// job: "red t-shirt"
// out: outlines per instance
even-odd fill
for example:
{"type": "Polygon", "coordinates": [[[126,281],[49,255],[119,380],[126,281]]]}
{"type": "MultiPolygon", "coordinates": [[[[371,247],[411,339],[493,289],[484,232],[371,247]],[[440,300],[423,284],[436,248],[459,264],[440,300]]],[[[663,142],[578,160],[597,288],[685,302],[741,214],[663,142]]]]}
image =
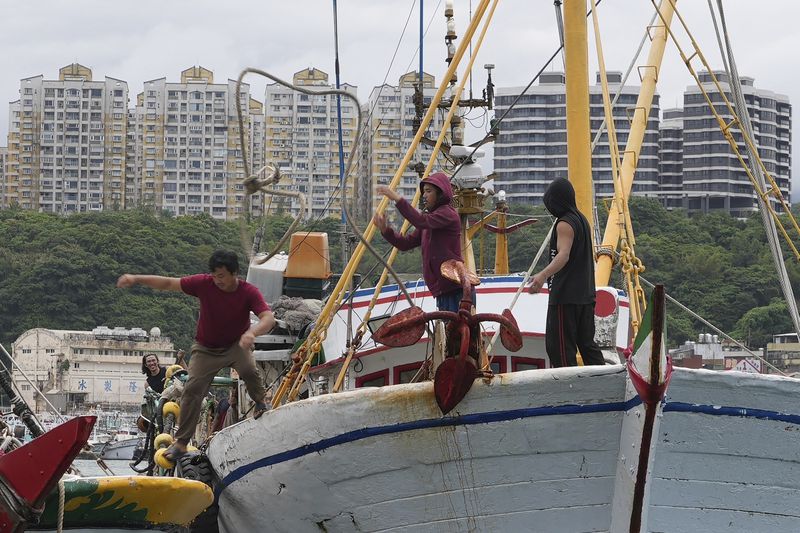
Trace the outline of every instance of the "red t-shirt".
{"type": "Polygon", "coordinates": [[[216,286],[210,274],[198,274],[180,278],[182,292],[197,297],[200,301],[200,313],[195,338],[198,343],[207,348],[226,348],[234,344],[250,328],[250,311],[257,315],[270,309],[257,287],[245,281],[239,280],[237,289],[232,292],[225,292],[216,286]]]}

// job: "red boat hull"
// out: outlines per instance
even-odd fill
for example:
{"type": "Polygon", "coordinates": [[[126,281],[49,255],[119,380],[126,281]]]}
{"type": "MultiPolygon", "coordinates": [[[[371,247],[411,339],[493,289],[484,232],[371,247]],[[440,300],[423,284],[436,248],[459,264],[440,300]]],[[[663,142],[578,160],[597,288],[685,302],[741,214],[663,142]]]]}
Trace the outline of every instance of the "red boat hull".
{"type": "Polygon", "coordinates": [[[88,440],[96,420],[95,416],[85,416],[75,418],[53,429],[19,448],[0,457],[0,533],[23,532],[26,524],[35,523],[42,510],[45,498],[54,488],[88,440]]]}

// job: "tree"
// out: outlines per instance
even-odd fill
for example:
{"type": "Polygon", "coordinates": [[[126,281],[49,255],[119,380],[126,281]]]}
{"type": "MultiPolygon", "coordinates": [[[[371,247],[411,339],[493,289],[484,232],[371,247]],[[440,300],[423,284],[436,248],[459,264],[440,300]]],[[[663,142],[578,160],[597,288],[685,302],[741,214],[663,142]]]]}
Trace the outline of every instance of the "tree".
{"type": "Polygon", "coordinates": [[[735,337],[746,341],[747,346],[757,348],[763,347],[772,340],[774,334],[792,331],[793,326],[789,317],[786,302],[775,298],[769,305],[751,309],[746,312],[737,323],[733,331],[735,337]]]}
{"type": "MultiPolygon", "coordinates": [[[[34,327],[89,329],[99,325],[151,328],[156,325],[180,347],[188,348],[193,338],[198,310],[193,298],[177,293],[165,293],[139,287],[124,292],[115,288],[116,277],[125,272],[180,276],[206,271],[208,256],[218,247],[236,250],[244,266],[252,246],[251,238],[262,227],[261,250],[271,250],[290,226],[292,217],[275,215],[251,222],[223,221],[204,215],[176,217],[146,209],[85,213],[63,216],[9,208],[0,212],[0,342],[9,343],[25,330],[34,327]]],[[[668,293],[712,323],[757,347],[775,334],[793,329],[781,305],[779,284],[770,281],[776,276],[759,215],[741,221],[723,214],[690,215],[680,210],[667,211],[655,200],[633,198],[630,208],[636,239],[636,253],[646,267],[643,276],[653,283],[663,283],[668,293]]],[[[540,206],[510,205],[510,224],[530,215],[539,221],[510,235],[509,246],[511,271],[526,271],[552,225],[552,217],[540,206]]],[[[328,232],[332,272],[340,273],[344,264],[341,252],[341,221],[332,217],[301,224],[301,230],[328,232]]],[[[668,308],[669,344],[679,344],[708,329],[671,304],[668,308]]],[[[407,280],[421,277],[421,258],[417,250],[398,254],[393,268],[407,280]]],[[[357,271],[367,278],[362,286],[373,286],[382,270],[376,259],[366,252],[357,271]]],[[[796,292],[800,286],[800,265],[784,242],[789,278],[796,292]]],[[[487,233],[483,238],[484,267],[493,268],[495,236],[487,233]]],[[[372,243],[381,256],[389,255],[390,246],[378,237],[372,243]]],[[[618,266],[612,275],[612,284],[623,287],[618,266]]],[[[474,239],[476,262],[480,260],[481,239],[474,239]]],[[[599,205],[601,221],[607,217],[606,205],[599,205]]],[[[538,262],[541,269],[547,256],[538,262]]]]}

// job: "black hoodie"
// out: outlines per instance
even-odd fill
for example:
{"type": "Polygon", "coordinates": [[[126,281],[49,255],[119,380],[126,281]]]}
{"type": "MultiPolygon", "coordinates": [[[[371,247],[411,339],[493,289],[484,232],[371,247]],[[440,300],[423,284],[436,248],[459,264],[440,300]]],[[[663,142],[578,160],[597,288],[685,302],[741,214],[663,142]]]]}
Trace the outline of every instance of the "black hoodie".
{"type": "MultiPolygon", "coordinates": [[[[568,262],[561,270],[548,279],[549,304],[589,304],[595,302],[594,262],[590,227],[587,220],[577,208],[574,188],[567,179],[559,178],[550,183],[544,194],[543,201],[547,210],[561,222],[566,222],[573,228],[574,236],[568,262]]],[[[550,242],[550,260],[557,255],[557,233],[554,229],[550,242]]]]}

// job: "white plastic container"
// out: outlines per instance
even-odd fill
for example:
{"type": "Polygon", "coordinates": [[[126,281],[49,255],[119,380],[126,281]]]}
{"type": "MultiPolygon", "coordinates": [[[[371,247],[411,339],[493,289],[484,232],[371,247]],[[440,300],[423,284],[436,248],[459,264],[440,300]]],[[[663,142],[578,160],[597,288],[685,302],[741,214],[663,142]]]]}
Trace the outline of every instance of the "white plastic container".
{"type": "Polygon", "coordinates": [[[270,258],[265,264],[257,264],[258,260],[263,258],[266,254],[258,254],[250,265],[247,274],[247,281],[257,286],[268,303],[276,302],[280,297],[282,293],[284,275],[288,261],[288,255],[282,252],[270,258]]]}

